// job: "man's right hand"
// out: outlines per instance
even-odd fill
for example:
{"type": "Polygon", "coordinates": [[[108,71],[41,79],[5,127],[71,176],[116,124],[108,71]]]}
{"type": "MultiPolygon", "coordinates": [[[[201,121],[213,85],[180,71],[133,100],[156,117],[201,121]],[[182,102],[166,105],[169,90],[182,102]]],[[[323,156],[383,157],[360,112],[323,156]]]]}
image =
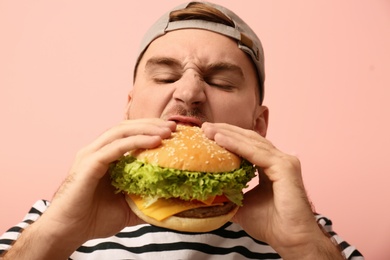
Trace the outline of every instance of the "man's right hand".
{"type": "Polygon", "coordinates": [[[28,259],[52,259],[61,257],[66,258],[83,243],[89,239],[112,236],[125,227],[138,224],[143,222],[135,216],[129,208],[122,194],[116,194],[107,172],[109,165],[130,150],[142,148],[151,148],[159,146],[162,139],[169,138],[176,127],[176,123],[157,119],[141,119],[139,120],[126,120],[105,132],[89,145],[79,151],[68,176],[58,190],[46,212],[33,224],[23,232],[21,236],[7,254],[5,259],[28,259]]]}

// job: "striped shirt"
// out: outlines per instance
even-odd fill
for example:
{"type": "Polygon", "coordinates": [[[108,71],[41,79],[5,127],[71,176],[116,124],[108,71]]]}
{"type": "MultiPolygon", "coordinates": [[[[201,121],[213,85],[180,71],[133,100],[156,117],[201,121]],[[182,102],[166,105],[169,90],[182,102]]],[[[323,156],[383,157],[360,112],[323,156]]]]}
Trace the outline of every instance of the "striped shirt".
{"type": "MultiPolygon", "coordinates": [[[[177,232],[145,224],[126,228],[114,236],[100,239],[95,239],[88,241],[77,249],[69,258],[70,259],[157,259],[161,260],[166,259],[172,260],[173,259],[281,259],[279,255],[270,246],[265,243],[252,238],[238,225],[233,223],[228,223],[219,229],[208,233],[189,233],[177,232]]],[[[23,230],[39,218],[42,213],[46,210],[50,203],[44,200],[40,200],[34,204],[30,211],[21,223],[13,227],[0,237],[0,254],[9,249],[23,230]]],[[[349,244],[332,231],[332,224],[330,220],[321,215],[316,215],[317,222],[324,227],[324,228],[339,245],[347,259],[359,260],[364,259],[357,249],[349,244]]]]}

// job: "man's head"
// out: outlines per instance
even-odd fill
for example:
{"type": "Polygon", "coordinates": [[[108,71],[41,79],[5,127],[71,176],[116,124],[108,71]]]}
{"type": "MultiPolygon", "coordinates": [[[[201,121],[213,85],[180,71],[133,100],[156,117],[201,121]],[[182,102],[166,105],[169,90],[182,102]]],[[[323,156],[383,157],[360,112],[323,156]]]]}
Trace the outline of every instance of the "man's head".
{"type": "Polygon", "coordinates": [[[129,96],[128,118],[155,117],[199,125],[204,121],[217,122],[224,122],[259,131],[259,122],[263,129],[259,132],[265,132],[267,117],[267,109],[261,105],[264,93],[263,87],[264,81],[264,58],[260,41],[251,29],[236,15],[223,7],[208,3],[193,3],[180,6],[169,12],[157,21],[147,33],[141,45],[134,76],[134,87],[129,96]]]}
{"type": "Polygon", "coordinates": [[[260,40],[250,27],[239,17],[236,14],[222,6],[206,2],[194,2],[183,4],[164,14],[149,30],[145,35],[141,44],[134,75],[135,78],[138,63],[144,52],[152,41],[168,32],[182,29],[199,28],[215,32],[232,38],[237,41],[237,47],[249,55],[257,70],[259,85],[261,103],[264,98],[264,82],[265,78],[264,63],[264,55],[262,45],[260,40]]]}

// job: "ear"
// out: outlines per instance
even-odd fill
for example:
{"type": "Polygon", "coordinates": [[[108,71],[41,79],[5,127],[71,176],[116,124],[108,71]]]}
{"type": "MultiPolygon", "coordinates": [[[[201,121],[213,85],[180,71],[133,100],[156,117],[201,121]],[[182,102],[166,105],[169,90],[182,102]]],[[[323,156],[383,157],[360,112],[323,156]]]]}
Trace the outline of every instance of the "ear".
{"type": "Polygon", "coordinates": [[[256,115],[254,123],[254,130],[262,136],[265,137],[267,133],[268,123],[269,115],[269,111],[268,107],[260,105],[257,110],[256,113],[256,115]]]}
{"type": "Polygon", "coordinates": [[[130,112],[131,104],[133,93],[133,91],[131,90],[128,95],[128,99],[125,112],[124,117],[125,121],[126,120],[130,119],[130,112]]]}

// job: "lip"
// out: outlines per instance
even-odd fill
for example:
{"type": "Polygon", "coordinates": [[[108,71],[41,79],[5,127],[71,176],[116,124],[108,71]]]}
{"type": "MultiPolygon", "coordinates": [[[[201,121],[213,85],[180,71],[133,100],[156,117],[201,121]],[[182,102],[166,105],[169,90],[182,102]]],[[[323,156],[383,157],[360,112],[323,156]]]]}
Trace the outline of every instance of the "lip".
{"type": "Polygon", "coordinates": [[[203,122],[200,120],[194,117],[190,117],[186,116],[174,115],[176,116],[170,116],[168,119],[168,121],[173,121],[177,123],[178,124],[194,126],[198,126],[199,127],[201,126],[203,122]]]}

